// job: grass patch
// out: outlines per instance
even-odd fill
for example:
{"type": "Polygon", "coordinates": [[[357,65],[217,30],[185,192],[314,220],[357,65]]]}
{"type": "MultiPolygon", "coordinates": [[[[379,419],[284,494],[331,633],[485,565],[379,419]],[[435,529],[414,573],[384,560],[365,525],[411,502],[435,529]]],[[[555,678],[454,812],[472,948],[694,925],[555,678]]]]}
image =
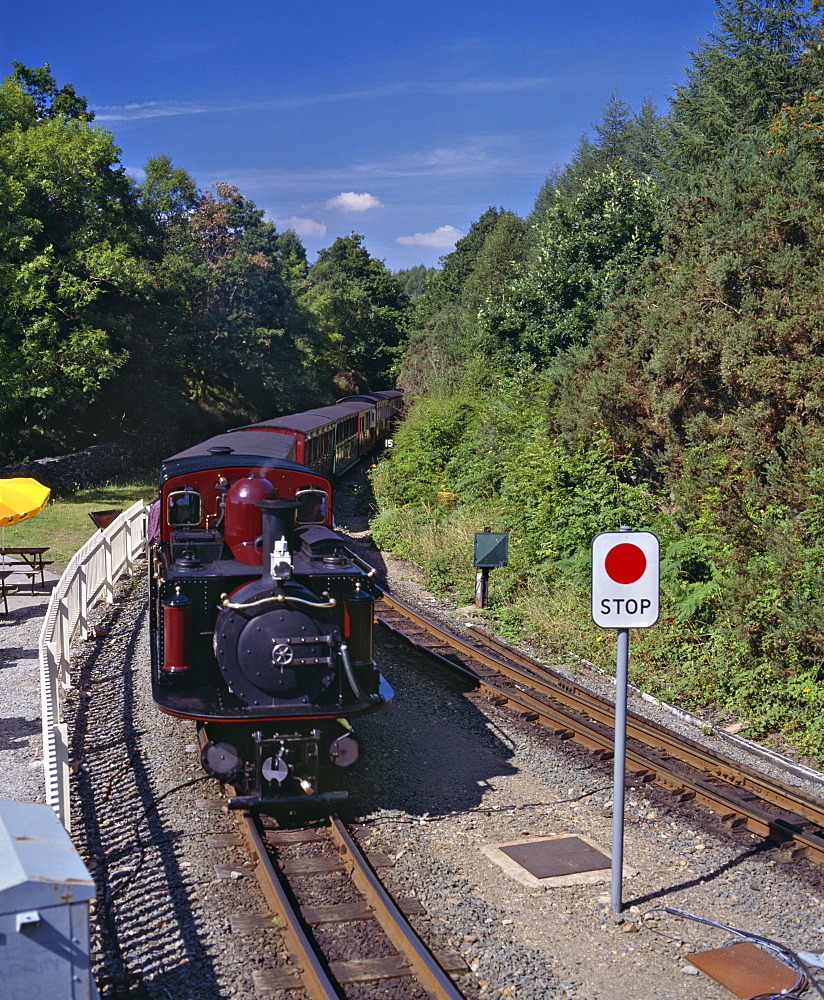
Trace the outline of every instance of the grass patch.
{"type": "Polygon", "coordinates": [[[96,530],[88,513],[108,509],[126,509],[139,500],[150,502],[157,495],[157,480],[148,477],[128,483],[111,483],[83,489],[50,502],[40,514],[4,529],[4,545],[11,547],[49,547],[48,557],[54,561],[56,568],[63,567],[96,530]]]}

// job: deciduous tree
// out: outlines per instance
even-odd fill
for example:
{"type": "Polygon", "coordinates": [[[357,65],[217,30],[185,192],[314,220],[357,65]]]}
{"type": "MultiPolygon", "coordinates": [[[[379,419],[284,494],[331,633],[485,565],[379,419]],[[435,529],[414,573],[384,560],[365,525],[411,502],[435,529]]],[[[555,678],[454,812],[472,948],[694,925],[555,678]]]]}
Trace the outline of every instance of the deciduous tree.
{"type": "Polygon", "coordinates": [[[362,243],[363,236],[353,233],[335,240],[331,247],[322,250],[308,272],[308,289],[304,300],[328,341],[328,358],[337,390],[349,393],[384,388],[393,381],[390,373],[405,332],[404,322],[409,301],[398,278],[391,274],[382,262],[372,257],[362,243]]]}
{"type": "Polygon", "coordinates": [[[0,380],[0,405],[5,448],[17,452],[20,442],[40,437],[59,445],[79,432],[91,432],[84,414],[116,372],[129,364],[130,346],[139,334],[134,328],[134,305],[143,298],[149,278],[140,252],[132,187],[118,161],[119,152],[108,131],[89,125],[92,115],[70,86],[58,88],[47,66],[33,70],[15,63],[15,75],[5,79],[0,90],[0,235],[2,259],[0,266],[0,336],[3,342],[4,363],[0,380]]]}

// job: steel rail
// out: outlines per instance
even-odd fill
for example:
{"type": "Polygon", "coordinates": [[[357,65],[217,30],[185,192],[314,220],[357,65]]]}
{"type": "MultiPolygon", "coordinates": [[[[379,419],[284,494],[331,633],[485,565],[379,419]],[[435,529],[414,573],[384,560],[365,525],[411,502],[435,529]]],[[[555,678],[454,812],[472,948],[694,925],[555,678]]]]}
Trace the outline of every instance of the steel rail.
{"type": "Polygon", "coordinates": [[[245,810],[237,815],[250,852],[256,859],[255,874],[268,904],[274,913],[282,922],[280,927],[292,956],[296,963],[295,971],[299,973],[301,980],[295,979],[295,986],[303,985],[313,1000],[340,1000],[340,993],[319,961],[312,944],[300,925],[300,920],[283,889],[255,820],[251,813],[245,810]]]}
{"type": "MultiPolygon", "coordinates": [[[[824,827],[824,801],[816,799],[797,788],[783,784],[770,776],[757,771],[741,762],[735,761],[718,751],[709,751],[699,743],[630,711],[628,715],[628,735],[648,747],[660,750],[675,759],[706,772],[710,780],[717,780],[763,798],[775,806],[798,814],[808,820],[824,827]]],[[[612,706],[533,658],[529,657],[493,636],[483,635],[481,640],[493,649],[499,650],[503,656],[536,672],[535,690],[548,697],[557,697],[559,688],[601,724],[609,726],[612,720],[612,706]]]]}
{"type": "MultiPolygon", "coordinates": [[[[628,723],[628,736],[634,743],[627,748],[627,759],[639,780],[656,782],[684,799],[697,799],[735,827],[745,824],[749,830],[824,864],[824,837],[818,832],[824,824],[824,803],[774,780],[632,713],[628,723]],[[755,799],[761,799],[780,811],[777,816],[762,807],[755,799]]],[[[390,594],[382,593],[382,602],[436,640],[433,645],[408,634],[377,607],[376,618],[417,646],[476,679],[496,704],[511,703],[528,721],[538,721],[562,739],[572,739],[607,758],[613,754],[612,705],[559,674],[521,654],[517,665],[506,650],[507,661],[452,633],[390,594]],[[438,649],[449,649],[449,656],[438,649]]]]}
{"type": "MultiPolygon", "coordinates": [[[[337,817],[331,816],[322,829],[329,834],[328,845],[340,858],[333,870],[344,870],[365,901],[364,915],[369,913],[397,951],[404,975],[413,976],[434,1000],[466,1000],[409,923],[406,917],[381,884],[364,854],[337,817]]],[[[267,903],[280,922],[280,928],[294,964],[283,970],[276,989],[304,988],[312,1000],[339,1000],[343,996],[342,985],[349,981],[345,978],[335,981],[340,971],[333,961],[328,973],[318,956],[315,945],[303,929],[302,919],[287,895],[266,844],[266,838],[256,817],[244,809],[236,815],[249,852],[256,859],[255,873],[267,903]]],[[[397,978],[398,972],[394,970],[372,978],[397,978]]],[[[364,919],[350,914],[336,919],[364,919]]]]}
{"type": "Polygon", "coordinates": [[[350,877],[377,916],[380,927],[410,967],[410,972],[422,987],[429,992],[434,1000],[464,1000],[463,994],[457,989],[436,959],[409,924],[406,918],[387,892],[369,865],[367,860],[338,817],[331,817],[329,829],[335,843],[350,868],[350,877]]]}

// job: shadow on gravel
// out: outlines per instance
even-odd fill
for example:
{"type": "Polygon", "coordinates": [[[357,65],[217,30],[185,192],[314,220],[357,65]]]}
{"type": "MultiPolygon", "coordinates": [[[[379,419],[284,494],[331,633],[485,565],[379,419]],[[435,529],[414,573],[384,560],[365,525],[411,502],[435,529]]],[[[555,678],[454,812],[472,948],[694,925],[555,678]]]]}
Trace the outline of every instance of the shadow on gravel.
{"type": "Polygon", "coordinates": [[[625,901],[625,906],[640,906],[650,904],[674,894],[697,887],[697,886],[710,884],[716,879],[741,865],[752,858],[775,850],[775,844],[763,842],[741,853],[737,856],[714,870],[678,884],[671,885],[656,892],[625,901]]]}
{"type": "MultiPolygon", "coordinates": [[[[2,627],[6,625],[12,626],[19,625],[34,619],[43,619],[47,606],[47,601],[45,598],[41,604],[40,602],[11,609],[8,616],[3,615],[0,619],[0,639],[2,636],[2,627]]],[[[10,597],[15,596],[10,593],[10,597]]]]}
{"type": "Polygon", "coordinates": [[[25,740],[29,737],[41,731],[41,724],[39,719],[32,720],[17,716],[0,720],[0,751],[12,749],[19,749],[18,741],[25,740]]]}
{"type": "Polygon", "coordinates": [[[461,695],[475,687],[471,680],[454,674],[410,649],[401,641],[378,629],[375,639],[375,654],[381,670],[395,690],[395,700],[386,710],[354,720],[363,744],[363,759],[352,778],[353,808],[362,813],[378,809],[397,810],[421,816],[464,812],[481,806],[483,795],[497,777],[517,773],[511,762],[513,751],[492,729],[492,723],[461,695]]]}
{"type": "Polygon", "coordinates": [[[104,619],[113,640],[96,643],[85,656],[75,680],[77,699],[75,720],[70,740],[70,756],[79,770],[73,792],[73,835],[97,884],[97,915],[98,947],[105,957],[95,970],[102,1000],[125,1000],[190,996],[213,997],[221,996],[210,957],[201,941],[189,891],[174,846],[183,832],[166,824],[161,813],[160,790],[153,786],[151,771],[136,714],[134,676],[142,664],[137,644],[148,612],[145,601],[131,623],[127,616],[136,609],[136,601],[114,606],[104,619]]]}
{"type": "Polygon", "coordinates": [[[39,654],[38,648],[14,647],[9,647],[0,651],[0,668],[15,666],[18,660],[38,660],[39,654]]]}
{"type": "MultiPolygon", "coordinates": [[[[481,807],[484,794],[497,777],[514,774],[511,749],[492,729],[492,723],[461,695],[474,689],[475,683],[424,657],[380,627],[375,632],[375,656],[380,669],[396,693],[392,704],[379,712],[352,720],[362,742],[362,759],[350,776],[349,789],[352,797],[347,812],[360,815],[380,809],[430,816],[464,812],[481,807]]],[[[368,477],[369,458],[336,486],[335,500],[336,518],[342,531],[357,533],[350,541],[351,548],[377,571],[377,581],[384,586],[388,569],[381,555],[368,538],[356,537],[368,528],[369,515],[374,513],[375,503],[368,477]]]]}

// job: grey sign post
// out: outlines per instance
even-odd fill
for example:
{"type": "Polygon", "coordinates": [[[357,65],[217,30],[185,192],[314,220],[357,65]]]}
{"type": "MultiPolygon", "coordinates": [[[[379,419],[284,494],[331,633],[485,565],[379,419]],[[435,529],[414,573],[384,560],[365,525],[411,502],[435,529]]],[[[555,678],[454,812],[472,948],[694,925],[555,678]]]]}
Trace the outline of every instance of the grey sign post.
{"type": "Polygon", "coordinates": [[[508,533],[498,532],[493,532],[488,527],[482,532],[476,532],[474,542],[474,564],[477,570],[475,591],[477,607],[482,608],[486,607],[487,601],[489,572],[491,568],[506,566],[508,562],[508,533]]]}
{"type": "Polygon", "coordinates": [[[635,532],[623,525],[619,532],[604,532],[594,538],[592,544],[592,619],[598,626],[617,629],[612,848],[611,901],[613,912],[620,913],[623,907],[622,896],[628,666],[629,628],[648,628],[657,622],[659,612],[659,580],[660,546],[657,537],[649,532],[635,532]]]}

